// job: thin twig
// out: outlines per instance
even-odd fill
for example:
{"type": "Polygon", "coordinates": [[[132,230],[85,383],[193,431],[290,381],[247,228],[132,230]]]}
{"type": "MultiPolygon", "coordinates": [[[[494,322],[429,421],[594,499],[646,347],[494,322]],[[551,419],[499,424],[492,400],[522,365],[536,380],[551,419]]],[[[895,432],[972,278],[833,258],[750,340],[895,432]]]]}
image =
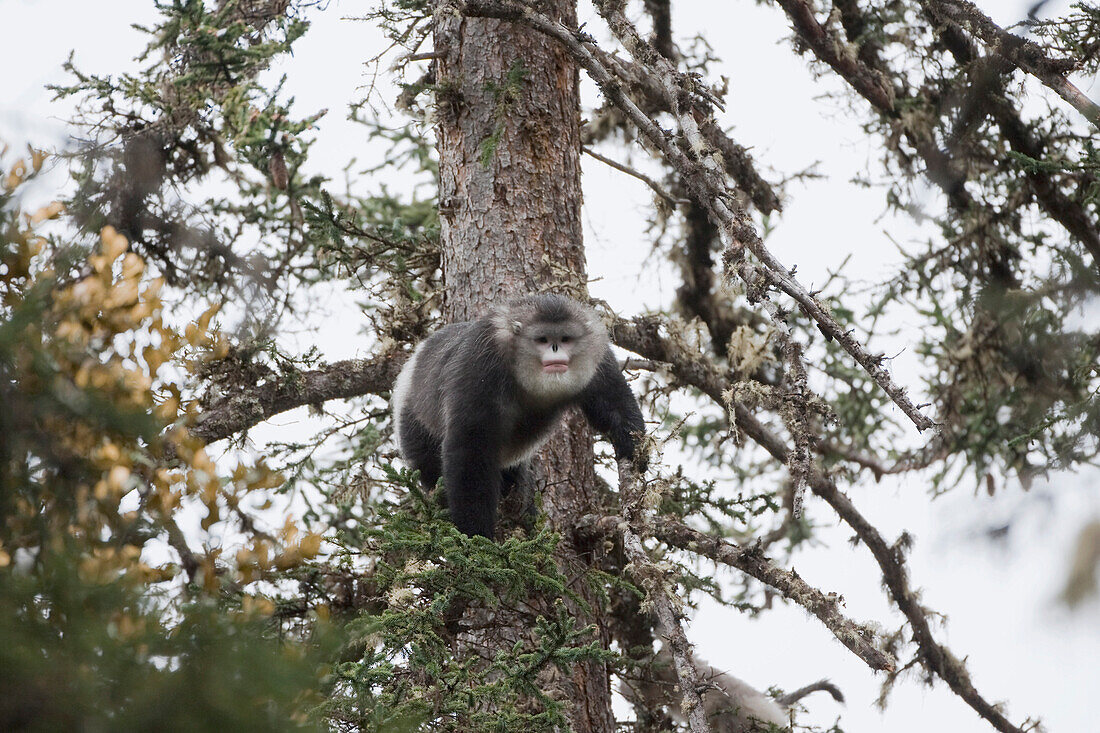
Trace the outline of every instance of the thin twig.
{"type": "Polygon", "coordinates": [[[615,169],[625,173],[642,181],[648,186],[659,196],[671,205],[690,204],[690,199],[676,198],[668,193],[654,180],[648,176],[626,165],[604,156],[585,146],[581,151],[615,169]]]}

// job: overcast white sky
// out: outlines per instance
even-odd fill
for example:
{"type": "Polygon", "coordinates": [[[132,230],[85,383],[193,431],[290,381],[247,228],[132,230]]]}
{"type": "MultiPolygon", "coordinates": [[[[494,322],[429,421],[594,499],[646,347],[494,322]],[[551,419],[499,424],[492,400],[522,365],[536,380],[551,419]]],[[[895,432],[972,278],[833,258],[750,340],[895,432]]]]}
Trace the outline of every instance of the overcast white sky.
{"type": "MultiPolygon", "coordinates": [[[[1041,717],[1050,732],[1097,731],[1095,697],[1100,688],[1100,604],[1095,602],[1071,615],[1054,602],[1076,531],[1087,517],[1100,515],[1100,494],[1094,474],[1058,477],[1025,493],[1012,484],[992,498],[961,490],[932,502],[921,476],[850,488],[855,503],[889,539],[907,530],[917,541],[911,557],[912,580],[927,604],[949,616],[938,636],[966,661],[978,689],[990,699],[1007,701],[1008,718],[1019,725],[1029,716],[1041,717]],[[981,530],[1008,516],[1021,516],[1006,541],[993,544],[981,530]]],[[[889,274],[899,259],[893,241],[910,242],[922,234],[909,221],[883,216],[883,192],[852,186],[849,179],[874,168],[878,153],[845,105],[815,98],[838,85],[828,76],[816,80],[782,40],[787,30],[779,11],[747,0],[734,3],[676,0],[673,26],[679,41],[703,31],[724,63],[713,70],[731,79],[725,123],[779,178],[815,164],[828,179],[794,184],[769,245],[809,285],[821,282],[849,253],[854,255],[848,274],[870,284],[889,274]]],[[[753,621],[732,610],[704,604],[688,632],[704,658],[762,688],[774,684],[789,689],[826,676],[837,682],[849,699],[843,709],[824,696],[809,697],[810,711],[801,721],[827,725],[842,713],[845,731],[927,732],[992,730],[940,682],[929,688],[912,679],[897,688],[885,713],[873,708],[879,681],[816,621],[796,607],[783,607],[753,621]]],[[[117,0],[111,2],[0,0],[0,71],[0,143],[63,146],[69,108],[51,102],[44,84],[64,80],[59,68],[72,49],[82,69],[103,73],[126,69],[145,42],[128,24],[154,22],[152,2],[117,0]]],[[[369,24],[347,21],[376,3],[334,2],[276,72],[287,73],[299,116],[327,107],[311,161],[334,179],[350,156],[370,165],[379,152],[364,145],[359,130],[343,121],[343,110],[372,72],[361,63],[378,49],[381,37],[369,24]]],[[[625,314],[668,304],[676,283],[665,268],[644,261],[649,250],[643,220],[652,195],[641,183],[586,158],[584,215],[593,293],[625,314]]],[[[866,550],[848,545],[850,533],[810,499],[807,511],[821,524],[820,546],[797,557],[794,566],[812,585],[844,594],[850,617],[896,627],[901,620],[878,587],[876,568],[866,550]]],[[[364,346],[348,336],[349,318],[331,318],[299,335],[303,344],[316,343],[330,361],[358,354],[364,346]]],[[[1023,18],[1029,2],[985,0],[978,3],[1004,24],[1023,18]]],[[[257,435],[288,439],[301,427],[300,416],[291,412],[257,435]]],[[[905,351],[894,363],[899,380],[918,389],[918,363],[905,351]]],[[[898,325],[917,329],[919,321],[901,316],[898,325]]],[[[1069,3],[1051,2],[1047,12],[1061,12],[1069,3]]],[[[630,150],[618,150],[615,157],[631,160],[630,150]]],[[[1098,91],[1086,81],[1084,90],[1096,98],[1098,91]]]]}

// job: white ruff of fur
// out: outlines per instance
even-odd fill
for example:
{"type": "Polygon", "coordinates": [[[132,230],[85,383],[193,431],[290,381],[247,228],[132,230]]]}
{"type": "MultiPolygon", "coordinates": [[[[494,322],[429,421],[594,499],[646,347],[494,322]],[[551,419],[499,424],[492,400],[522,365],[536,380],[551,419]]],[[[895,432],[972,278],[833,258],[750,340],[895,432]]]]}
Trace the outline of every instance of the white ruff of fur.
{"type": "Polygon", "coordinates": [[[404,365],[397,378],[391,393],[391,410],[393,425],[393,433],[399,452],[404,453],[401,443],[401,418],[413,379],[417,358],[420,353],[423,342],[414,350],[412,355],[404,365]]]}
{"type": "Polygon", "coordinates": [[[595,374],[597,363],[592,357],[573,360],[581,363],[570,363],[568,371],[561,373],[548,373],[541,370],[521,366],[515,369],[515,376],[523,392],[536,402],[550,404],[570,399],[582,391],[595,374]]]}

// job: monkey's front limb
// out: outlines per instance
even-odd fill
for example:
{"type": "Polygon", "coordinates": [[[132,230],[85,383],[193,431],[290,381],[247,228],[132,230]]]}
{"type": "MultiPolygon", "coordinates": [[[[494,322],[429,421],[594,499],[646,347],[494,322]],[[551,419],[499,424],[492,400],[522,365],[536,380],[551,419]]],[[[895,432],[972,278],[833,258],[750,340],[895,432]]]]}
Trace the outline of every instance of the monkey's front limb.
{"type": "Polygon", "coordinates": [[[451,519],[459,530],[469,536],[478,535],[493,539],[501,486],[501,470],[497,460],[499,450],[493,447],[498,443],[477,426],[469,424],[449,425],[443,448],[443,478],[451,519]]]}
{"type": "Polygon", "coordinates": [[[644,456],[636,456],[636,450],[645,429],[644,422],[639,405],[623,374],[611,349],[607,349],[592,380],[581,395],[580,405],[589,423],[612,443],[617,459],[638,460],[639,468],[644,470],[646,461],[644,456]]]}

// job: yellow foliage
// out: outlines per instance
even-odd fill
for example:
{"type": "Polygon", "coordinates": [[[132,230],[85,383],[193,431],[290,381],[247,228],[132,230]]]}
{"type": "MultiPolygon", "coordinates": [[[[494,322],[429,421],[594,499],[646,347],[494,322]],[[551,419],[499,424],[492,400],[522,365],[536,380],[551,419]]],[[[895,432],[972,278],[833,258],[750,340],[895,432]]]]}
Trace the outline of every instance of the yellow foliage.
{"type": "Polygon", "coordinates": [[[138,282],[135,280],[120,280],[108,291],[104,299],[101,307],[108,309],[114,309],[124,306],[131,306],[137,303],[138,297],[138,282]]]}
{"type": "Polygon", "coordinates": [[[241,609],[242,613],[249,617],[256,616],[260,616],[267,617],[273,615],[276,609],[275,604],[269,599],[262,597],[245,595],[241,600],[241,609]]]}
{"type": "Polygon", "coordinates": [[[206,334],[197,324],[192,323],[185,326],[184,337],[188,344],[192,346],[197,346],[204,342],[206,334]]]}
{"type": "Polygon", "coordinates": [[[204,590],[209,593],[213,593],[219,590],[219,582],[216,562],[217,558],[217,551],[210,551],[212,552],[204,556],[200,564],[199,576],[204,590]]]}
{"type": "Polygon", "coordinates": [[[150,345],[143,348],[142,352],[142,356],[145,361],[151,376],[155,376],[160,367],[169,359],[169,354],[165,348],[150,345]]]}
{"type": "MultiPolygon", "coordinates": [[[[83,543],[78,571],[92,582],[121,578],[137,583],[160,583],[175,577],[179,568],[170,560],[155,568],[142,561],[142,544],[132,544],[133,526],[149,526],[158,538],[175,544],[183,534],[175,515],[195,497],[206,512],[200,523],[204,531],[242,507],[240,500],[249,493],[279,487],[284,478],[261,462],[236,464],[224,489],[214,460],[185,427],[200,410],[196,402],[185,399],[192,387],[172,380],[185,372],[164,368],[167,363],[191,369],[203,359],[225,357],[230,349],[213,324],[221,303],[213,303],[181,331],[164,323],[163,279],[151,277],[145,261],[113,227],[103,227],[97,252],[73,269],[80,276],[59,280],[50,266],[46,243],[32,228],[63,215],[64,207],[55,201],[28,216],[18,215],[16,231],[3,234],[8,240],[0,269],[0,298],[5,307],[18,308],[34,289],[50,293],[44,307],[16,338],[11,377],[19,393],[29,396],[61,390],[74,405],[104,403],[148,420],[160,433],[136,435],[95,420],[95,407],[31,417],[42,434],[50,436],[52,452],[81,462],[88,470],[85,482],[51,485],[45,474],[34,501],[16,497],[5,520],[0,567],[7,567],[18,547],[45,547],[67,542],[83,543]],[[143,500],[124,514],[118,509],[121,499],[136,488],[143,500]],[[39,353],[45,354],[53,372],[45,377],[38,366],[39,353]]],[[[218,543],[191,536],[183,537],[199,567],[194,579],[210,592],[220,591],[223,582],[246,583],[261,579],[274,566],[289,568],[320,553],[323,538],[313,533],[303,535],[289,522],[277,542],[252,535],[235,554],[236,570],[219,565],[218,543]]],[[[27,162],[18,161],[0,180],[10,191],[29,176],[27,162]]],[[[120,616],[115,623],[121,639],[137,633],[129,616],[120,616]]],[[[270,600],[249,601],[256,612],[273,613],[270,600]]],[[[30,167],[38,171],[46,154],[31,150],[30,167]]]]}
{"type": "Polygon", "coordinates": [[[165,422],[172,422],[178,417],[179,413],[181,400],[178,394],[173,393],[162,399],[154,409],[154,413],[157,418],[165,422]]]}
{"type": "Polygon", "coordinates": [[[119,233],[113,227],[108,225],[101,230],[101,250],[108,263],[112,263],[128,249],[129,243],[125,236],[119,233]]]}
{"type": "Polygon", "coordinates": [[[64,210],[64,205],[60,202],[56,201],[41,208],[30,217],[30,223],[37,224],[58,217],[64,210]]]}
{"type": "Polygon", "coordinates": [[[294,544],[299,534],[299,530],[292,518],[288,517],[285,521],[280,533],[281,538],[284,543],[288,545],[294,544]]]}
{"type": "Polygon", "coordinates": [[[302,558],[298,547],[292,546],[286,549],[275,557],[274,563],[276,568],[280,570],[286,570],[295,567],[301,563],[302,558]]]}
{"type": "Polygon", "coordinates": [[[116,638],[123,640],[127,640],[144,633],[145,627],[145,623],[143,619],[136,619],[128,613],[117,613],[108,628],[108,632],[116,638]]]}
{"type": "Polygon", "coordinates": [[[169,581],[175,578],[177,574],[177,570],[172,566],[156,567],[152,567],[143,564],[141,567],[142,577],[140,578],[141,582],[148,584],[160,583],[169,581]]]}
{"type": "Polygon", "coordinates": [[[121,272],[121,277],[125,280],[136,280],[142,276],[145,270],[145,266],[144,261],[136,254],[131,252],[124,255],[121,272]]]}
{"type": "Polygon", "coordinates": [[[19,185],[23,183],[26,177],[26,165],[24,160],[18,160],[12,167],[8,175],[4,181],[4,187],[9,191],[16,189],[19,185]]]}
{"type": "Polygon", "coordinates": [[[97,305],[103,298],[106,292],[106,287],[100,279],[88,277],[82,280],[77,283],[72,287],[71,292],[72,297],[81,305],[97,305]]]}
{"type": "Polygon", "coordinates": [[[310,532],[305,535],[299,544],[299,549],[302,557],[306,559],[311,559],[315,557],[319,554],[323,537],[319,534],[310,532]]]}
{"type": "Polygon", "coordinates": [[[205,517],[200,521],[200,525],[203,530],[209,530],[211,526],[212,526],[221,520],[219,505],[215,502],[212,502],[206,505],[208,510],[205,517]]]}
{"type": "Polygon", "coordinates": [[[221,303],[214,303],[197,319],[196,323],[199,329],[205,332],[209,329],[209,325],[212,319],[221,309],[221,303]]]}
{"type": "Polygon", "coordinates": [[[214,465],[207,454],[205,448],[200,448],[192,454],[191,465],[195,468],[210,473],[214,473],[214,465]]]}
{"type": "MultiPolygon", "coordinates": [[[[160,299],[159,295],[165,283],[164,278],[156,278],[148,282],[142,296],[145,301],[156,304],[155,305],[158,312],[160,308],[160,299]]],[[[150,325],[153,330],[159,330],[164,326],[158,314],[150,325]]]]}
{"type": "Polygon", "coordinates": [[[97,458],[100,462],[110,464],[118,462],[122,458],[122,453],[119,447],[112,442],[106,441],[99,449],[97,458]]]}
{"type": "Polygon", "coordinates": [[[108,472],[107,484],[111,491],[120,496],[125,492],[128,479],[130,478],[130,470],[126,466],[120,465],[115,465],[108,472]]]}
{"type": "Polygon", "coordinates": [[[43,150],[34,149],[34,148],[28,145],[28,150],[31,155],[32,161],[32,170],[36,173],[40,171],[44,162],[48,157],[48,153],[43,150]]]}

